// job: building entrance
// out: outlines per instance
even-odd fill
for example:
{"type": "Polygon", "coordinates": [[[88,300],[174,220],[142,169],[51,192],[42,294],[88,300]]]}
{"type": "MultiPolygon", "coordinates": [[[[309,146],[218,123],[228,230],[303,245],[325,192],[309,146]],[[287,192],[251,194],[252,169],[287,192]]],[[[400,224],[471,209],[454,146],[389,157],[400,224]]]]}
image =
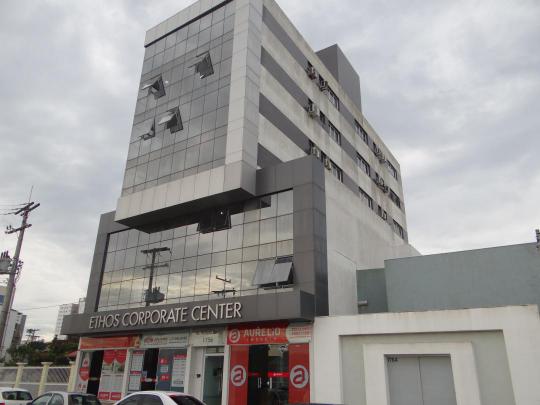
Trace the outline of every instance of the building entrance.
{"type": "Polygon", "coordinates": [[[289,366],[288,345],[254,345],[249,347],[248,380],[248,404],[260,404],[277,405],[288,404],[288,392],[289,366]]]}
{"type": "Polygon", "coordinates": [[[309,339],[311,328],[309,324],[298,325],[281,322],[263,324],[247,325],[229,329],[227,338],[230,349],[230,359],[228,381],[228,403],[238,405],[271,405],[304,404],[310,402],[309,339]]]}
{"type": "Polygon", "coordinates": [[[208,405],[221,405],[222,399],[223,377],[223,370],[224,358],[223,353],[211,354],[206,353],[204,360],[204,370],[203,393],[203,402],[208,405]]]}

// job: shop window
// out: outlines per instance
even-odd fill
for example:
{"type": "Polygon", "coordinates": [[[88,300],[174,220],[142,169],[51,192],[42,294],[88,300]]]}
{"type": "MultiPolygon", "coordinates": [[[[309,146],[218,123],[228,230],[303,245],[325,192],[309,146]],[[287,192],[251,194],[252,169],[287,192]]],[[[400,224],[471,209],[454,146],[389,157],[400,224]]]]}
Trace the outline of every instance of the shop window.
{"type": "Polygon", "coordinates": [[[157,99],[165,95],[165,90],[164,83],[162,79],[161,74],[160,76],[152,78],[152,79],[142,85],[141,90],[148,90],[148,95],[153,94],[154,98],[157,99]]]}
{"type": "Polygon", "coordinates": [[[179,109],[180,108],[176,107],[166,112],[164,116],[163,115],[158,124],[160,125],[165,124],[165,128],[169,129],[171,133],[174,133],[183,130],[183,125],[179,109]]]}

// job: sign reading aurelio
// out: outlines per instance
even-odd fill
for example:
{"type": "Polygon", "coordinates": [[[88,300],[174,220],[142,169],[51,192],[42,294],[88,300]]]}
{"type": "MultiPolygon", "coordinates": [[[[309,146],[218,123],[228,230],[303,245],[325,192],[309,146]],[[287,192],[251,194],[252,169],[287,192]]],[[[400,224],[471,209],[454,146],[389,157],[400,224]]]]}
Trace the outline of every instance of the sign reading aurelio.
{"type": "Polygon", "coordinates": [[[241,310],[243,305],[239,302],[231,302],[209,305],[197,305],[190,308],[186,306],[167,309],[149,309],[132,311],[121,314],[108,314],[91,316],[89,322],[89,329],[97,329],[123,327],[132,327],[150,325],[171,324],[178,323],[208,321],[226,319],[237,319],[242,318],[241,310]]]}

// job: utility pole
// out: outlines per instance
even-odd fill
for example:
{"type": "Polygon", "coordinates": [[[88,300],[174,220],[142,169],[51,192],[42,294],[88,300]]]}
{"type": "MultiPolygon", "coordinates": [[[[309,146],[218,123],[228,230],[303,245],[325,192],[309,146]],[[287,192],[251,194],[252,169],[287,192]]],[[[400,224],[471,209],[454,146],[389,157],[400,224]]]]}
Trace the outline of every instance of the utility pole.
{"type": "Polygon", "coordinates": [[[159,287],[154,288],[153,285],[154,271],[155,267],[163,267],[168,264],[156,265],[155,262],[156,256],[162,252],[169,251],[171,250],[167,247],[162,247],[160,248],[152,248],[154,249],[141,250],[141,253],[146,254],[152,254],[152,260],[150,266],[146,266],[143,268],[150,268],[149,284],[147,289],[145,293],[145,300],[146,306],[150,306],[151,303],[158,303],[164,301],[164,294],[159,291],[159,287]]]}
{"type": "Polygon", "coordinates": [[[27,342],[33,342],[37,340],[40,336],[35,334],[40,330],[38,329],[27,329],[26,335],[27,337],[27,342]]]}
{"type": "Polygon", "coordinates": [[[25,230],[32,225],[27,223],[28,219],[29,213],[41,205],[38,203],[31,202],[16,210],[13,214],[22,216],[21,226],[15,229],[9,226],[5,232],[8,234],[19,232],[15,253],[11,264],[4,302],[0,316],[0,350],[3,349],[3,342],[8,318],[10,313],[13,300],[15,284],[16,278],[20,269],[20,256],[25,230]]]}

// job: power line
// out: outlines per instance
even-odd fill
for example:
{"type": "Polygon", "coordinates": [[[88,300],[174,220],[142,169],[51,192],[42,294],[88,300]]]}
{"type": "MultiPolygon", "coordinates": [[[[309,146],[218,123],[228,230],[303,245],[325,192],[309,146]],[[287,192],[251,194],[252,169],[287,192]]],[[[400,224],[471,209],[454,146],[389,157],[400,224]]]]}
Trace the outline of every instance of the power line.
{"type": "Polygon", "coordinates": [[[57,305],[52,305],[39,307],[29,308],[23,308],[17,310],[21,311],[27,311],[43,309],[58,307],[59,307],[64,304],[55,304],[57,305]]]}

